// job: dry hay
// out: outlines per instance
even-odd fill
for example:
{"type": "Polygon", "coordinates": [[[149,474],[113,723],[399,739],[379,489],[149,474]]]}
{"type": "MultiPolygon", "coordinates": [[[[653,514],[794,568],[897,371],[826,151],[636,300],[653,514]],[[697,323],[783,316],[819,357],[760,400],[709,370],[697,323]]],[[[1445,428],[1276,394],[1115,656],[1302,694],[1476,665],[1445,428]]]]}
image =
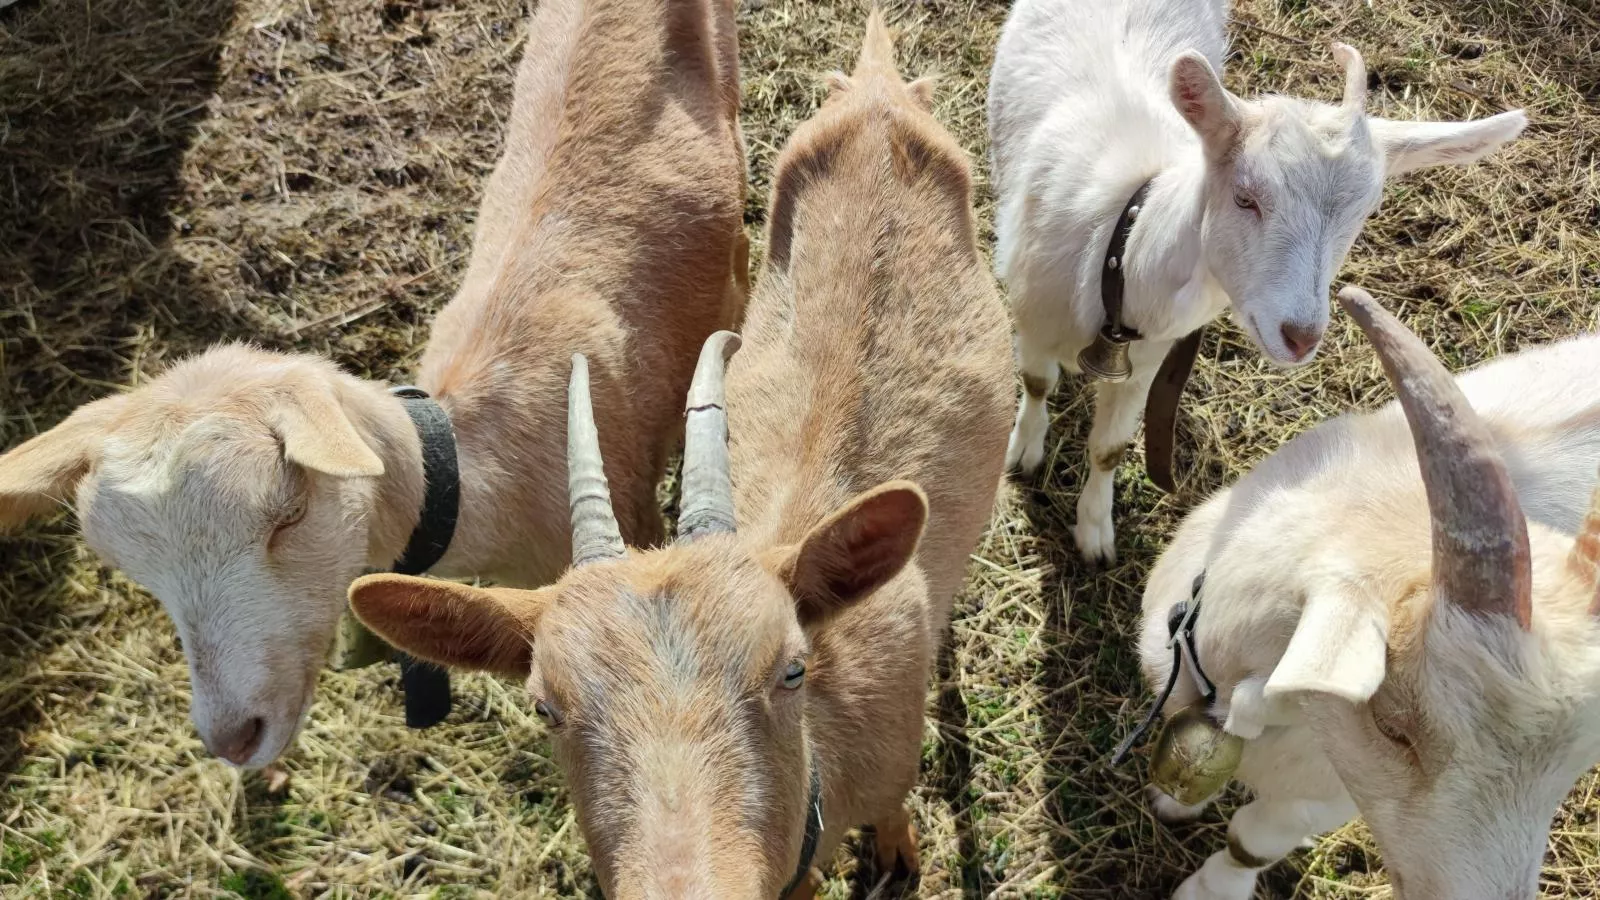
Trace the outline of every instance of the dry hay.
{"type": "MultiPolygon", "coordinates": [[[[509,0],[104,0],[66,3],[24,0],[0,13],[0,446],[10,446],[113,387],[141,381],[175,358],[222,337],[329,353],[374,378],[403,378],[463,266],[480,185],[495,156],[527,8],[509,0]]],[[[294,780],[284,797],[206,757],[187,719],[187,674],[170,626],[153,600],[80,548],[66,519],[0,541],[0,893],[7,897],[566,896],[595,892],[564,789],[516,687],[478,676],[459,681],[459,707],[447,725],[419,735],[403,728],[392,668],[326,675],[308,730],[287,760],[294,780]]],[[[1228,328],[1208,339],[1185,418],[1187,488],[1163,498],[1130,460],[1118,492],[1121,566],[1095,573],[1076,561],[1068,536],[1089,409],[1084,385],[1069,380],[1055,399],[1048,478],[1011,492],[977,556],[930,707],[923,778],[913,801],[923,838],[923,897],[1155,897],[1224,843],[1221,816],[1177,833],[1155,825],[1140,804],[1140,764],[1108,772],[1102,759],[1145,702],[1132,651],[1139,584],[1179,516],[1201,496],[1319,418],[1388,396],[1367,349],[1338,317],[1319,363],[1292,374],[1271,370],[1228,328]]],[[[1524,105],[1535,121],[1526,137],[1487,165],[1419,174],[1392,186],[1343,273],[1384,299],[1457,366],[1600,324],[1600,65],[1600,14],[1585,0],[1378,0],[1374,3],[1244,0],[1228,74],[1235,89],[1337,97],[1341,76],[1324,47],[1338,37],[1367,53],[1378,111],[1397,116],[1465,117],[1524,105]]],[[[857,2],[748,0],[742,13],[746,124],[754,185],[747,218],[759,230],[775,150],[820,98],[819,74],[850,62],[865,12],[857,2]]],[[[908,72],[942,74],[937,112],[982,164],[984,82],[1004,3],[949,0],[891,6],[908,72]]],[[[1329,836],[1264,877],[1261,896],[1347,898],[1387,894],[1371,839],[1358,824],[1329,836]]],[[[1600,885],[1593,779],[1578,786],[1556,820],[1544,882],[1545,896],[1594,896],[1600,885]]],[[[858,867],[847,845],[825,896],[901,896],[858,867]]]]}

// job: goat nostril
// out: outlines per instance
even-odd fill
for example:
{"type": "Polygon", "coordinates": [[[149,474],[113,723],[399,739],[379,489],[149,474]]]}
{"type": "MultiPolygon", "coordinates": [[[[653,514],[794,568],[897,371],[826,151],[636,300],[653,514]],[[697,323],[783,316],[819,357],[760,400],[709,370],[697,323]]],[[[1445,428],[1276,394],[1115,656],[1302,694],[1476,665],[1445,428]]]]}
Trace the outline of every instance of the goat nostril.
{"type": "Polygon", "coordinates": [[[1280,328],[1280,333],[1288,350],[1296,361],[1304,359],[1315,349],[1322,336],[1322,331],[1319,327],[1289,323],[1285,323],[1280,328]]]}
{"type": "Polygon", "coordinates": [[[265,730],[264,718],[254,717],[246,721],[231,735],[226,738],[219,754],[232,763],[242,765],[250,759],[259,747],[265,730]]]}

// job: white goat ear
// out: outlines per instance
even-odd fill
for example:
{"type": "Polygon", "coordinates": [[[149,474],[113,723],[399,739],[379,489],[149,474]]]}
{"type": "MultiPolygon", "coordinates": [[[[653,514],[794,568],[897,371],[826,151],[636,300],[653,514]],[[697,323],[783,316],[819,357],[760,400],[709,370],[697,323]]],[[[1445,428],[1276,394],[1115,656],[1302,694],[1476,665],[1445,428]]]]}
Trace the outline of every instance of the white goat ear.
{"type": "Polygon", "coordinates": [[[1237,146],[1242,128],[1242,116],[1237,101],[1227,92],[1207,58],[1196,50],[1188,50],[1176,57],[1170,70],[1169,91],[1173,105],[1200,137],[1208,157],[1220,160],[1230,155],[1237,146]]]}
{"type": "Polygon", "coordinates": [[[1368,124],[1386,160],[1385,176],[1392,177],[1420,168],[1446,164],[1467,164],[1477,161],[1519,135],[1527,124],[1527,117],[1520,109],[1486,118],[1463,122],[1412,122],[1369,117],[1368,124]]]}
{"type": "Polygon", "coordinates": [[[1353,592],[1330,591],[1316,593],[1309,597],[1287,648],[1268,680],[1262,694],[1269,700],[1294,692],[1314,692],[1328,694],[1356,703],[1368,701],[1383,682],[1386,672],[1388,619],[1377,605],[1353,592]]]}
{"type": "Polygon", "coordinates": [[[317,472],[337,477],[380,476],[385,472],[383,463],[357,431],[340,401],[336,388],[319,385],[296,391],[277,405],[272,421],[273,429],[283,441],[287,460],[317,472]]]}

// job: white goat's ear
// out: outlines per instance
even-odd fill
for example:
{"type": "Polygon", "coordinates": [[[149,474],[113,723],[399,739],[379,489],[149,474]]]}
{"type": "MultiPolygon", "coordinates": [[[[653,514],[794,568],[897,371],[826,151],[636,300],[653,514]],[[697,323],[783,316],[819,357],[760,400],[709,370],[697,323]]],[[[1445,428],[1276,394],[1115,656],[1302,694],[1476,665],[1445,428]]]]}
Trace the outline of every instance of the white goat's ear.
{"type": "Polygon", "coordinates": [[[1328,694],[1356,703],[1368,701],[1383,682],[1386,671],[1388,619],[1378,605],[1352,591],[1323,591],[1309,597],[1287,648],[1268,680],[1262,694],[1269,700],[1294,692],[1314,692],[1328,694]]]}
{"type": "Polygon", "coordinates": [[[82,406],[57,426],[0,455],[0,529],[21,525],[32,516],[41,514],[68,500],[99,454],[112,420],[124,404],[125,394],[98,400],[82,406]]]}
{"type": "Polygon", "coordinates": [[[1519,135],[1527,125],[1527,117],[1520,109],[1486,118],[1463,122],[1416,122],[1369,118],[1369,126],[1386,160],[1385,177],[1393,177],[1420,168],[1446,164],[1467,164],[1475,162],[1519,135]]]}
{"type": "Polygon", "coordinates": [[[317,472],[337,477],[380,476],[384,473],[384,465],[358,432],[345,410],[334,387],[318,385],[297,390],[278,404],[272,415],[272,429],[283,441],[287,460],[317,472]]]}
{"type": "Polygon", "coordinates": [[[1227,92],[1206,57],[1197,51],[1188,50],[1178,56],[1171,66],[1169,89],[1173,105],[1200,137],[1208,157],[1215,160],[1228,157],[1237,146],[1243,126],[1242,114],[1237,101],[1227,92]]]}

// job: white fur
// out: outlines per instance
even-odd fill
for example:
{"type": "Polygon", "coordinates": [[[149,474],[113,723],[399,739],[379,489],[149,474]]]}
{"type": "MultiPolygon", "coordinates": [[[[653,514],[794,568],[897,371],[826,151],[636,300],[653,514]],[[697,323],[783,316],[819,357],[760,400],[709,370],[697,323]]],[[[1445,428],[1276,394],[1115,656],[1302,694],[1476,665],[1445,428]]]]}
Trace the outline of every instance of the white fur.
{"type": "MultiPolygon", "coordinates": [[[[1216,79],[1226,50],[1224,5],[1210,0],[1019,0],[1006,23],[992,72],[989,117],[998,205],[996,264],[1011,296],[1018,331],[1017,358],[1024,374],[1053,388],[1061,365],[1078,372],[1077,357],[1102,326],[1101,274],[1110,237],[1122,209],[1140,184],[1150,179],[1150,192],[1127,244],[1124,320],[1146,338],[1132,347],[1133,376],[1125,385],[1100,385],[1089,443],[1090,473],[1079,503],[1076,534],[1080,550],[1089,559],[1113,559],[1112,462],[1136,433],[1149,385],[1171,343],[1232,308],[1235,319],[1268,358],[1283,366],[1309,362],[1328,320],[1329,287],[1366,217],[1378,206],[1383,178],[1426,165],[1471,162],[1519,134],[1527,119],[1519,110],[1471,123],[1400,123],[1353,114],[1348,107],[1274,96],[1247,101],[1227,93],[1216,79]],[[1185,90],[1202,99],[1185,117],[1177,106],[1185,90]],[[1235,204],[1241,194],[1257,202],[1260,214],[1235,204]]],[[[1023,393],[1007,462],[1028,472],[1041,463],[1048,420],[1044,399],[1023,393]]]]}
{"type": "MultiPolygon", "coordinates": [[[[1236,776],[1257,798],[1233,817],[1229,833],[1254,857],[1275,862],[1305,836],[1338,826],[1360,810],[1377,838],[1398,897],[1532,898],[1551,816],[1576,779],[1600,758],[1600,630],[1586,610],[1597,590],[1567,559],[1600,470],[1600,394],[1593,377],[1600,335],[1589,335],[1495,361],[1457,379],[1467,397],[1495,435],[1528,519],[1534,588],[1533,631],[1523,633],[1509,617],[1481,618],[1430,594],[1430,521],[1410,432],[1398,406],[1334,419],[1295,439],[1190,515],[1152,572],[1144,598],[1141,656],[1151,684],[1163,683],[1167,673],[1166,616],[1201,571],[1207,573],[1197,637],[1199,657],[1220,690],[1214,712],[1250,739],[1236,776]],[[1379,730],[1379,719],[1414,742],[1415,758],[1379,730]]],[[[1223,851],[1214,855],[1176,893],[1185,900],[1244,900],[1252,896],[1256,872],[1223,851]]],[[[1182,678],[1168,712],[1197,701],[1193,687],[1182,678]]]]}

